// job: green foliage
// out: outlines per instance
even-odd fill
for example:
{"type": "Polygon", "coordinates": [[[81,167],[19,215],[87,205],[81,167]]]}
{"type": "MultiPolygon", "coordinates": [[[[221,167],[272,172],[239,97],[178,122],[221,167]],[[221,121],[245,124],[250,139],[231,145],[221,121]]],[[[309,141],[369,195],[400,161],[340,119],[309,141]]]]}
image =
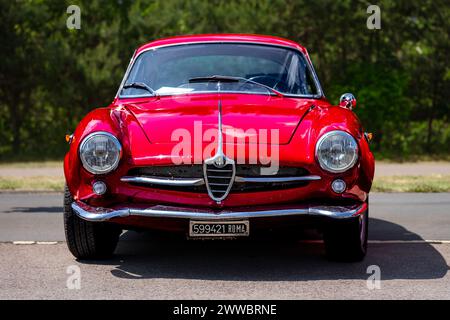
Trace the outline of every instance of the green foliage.
{"type": "Polygon", "coordinates": [[[113,98],[134,49],[141,44],[167,36],[204,33],[258,33],[285,37],[301,43],[308,48],[328,98],[335,104],[343,92],[353,92],[358,100],[356,111],[367,131],[374,132],[373,148],[378,155],[391,158],[406,158],[421,154],[447,157],[450,153],[450,129],[449,125],[450,105],[449,31],[450,11],[448,1],[443,0],[407,1],[382,0],[377,3],[381,9],[381,30],[369,30],[366,26],[368,2],[360,0],[331,1],[284,0],[116,0],[112,1],[94,0],[65,1],[57,0],[0,0],[0,160],[32,158],[61,158],[66,150],[64,135],[73,130],[86,112],[94,108],[107,105],[113,98]],[[77,4],[81,9],[81,30],[70,30],[66,28],[67,6],[77,4]]]}

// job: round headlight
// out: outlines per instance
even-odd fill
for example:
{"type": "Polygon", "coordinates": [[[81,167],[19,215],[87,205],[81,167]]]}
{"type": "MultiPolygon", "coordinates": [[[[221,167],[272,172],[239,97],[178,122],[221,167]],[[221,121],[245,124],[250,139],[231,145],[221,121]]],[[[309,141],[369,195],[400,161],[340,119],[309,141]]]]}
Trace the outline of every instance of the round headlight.
{"type": "Polygon", "coordinates": [[[80,145],[79,150],[80,158],[85,169],[91,173],[96,174],[104,174],[112,171],[117,168],[121,155],[122,150],[121,145],[117,138],[111,134],[106,132],[94,132],[85,138],[80,145]]]}
{"type": "Polygon", "coordinates": [[[316,145],[316,156],[322,169],[334,173],[341,173],[353,167],[357,160],[358,156],[358,146],[356,140],[349,134],[343,131],[332,131],[323,135],[318,141],[316,145]]]}

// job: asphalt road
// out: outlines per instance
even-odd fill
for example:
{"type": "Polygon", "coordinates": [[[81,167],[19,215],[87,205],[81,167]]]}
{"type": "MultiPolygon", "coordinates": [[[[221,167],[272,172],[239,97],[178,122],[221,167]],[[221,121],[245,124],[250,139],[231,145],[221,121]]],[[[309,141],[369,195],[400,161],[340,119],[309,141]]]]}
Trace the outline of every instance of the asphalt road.
{"type": "Polygon", "coordinates": [[[256,241],[185,241],[164,236],[145,233],[124,232],[113,259],[90,262],[75,260],[68,251],[64,242],[62,219],[62,196],[58,194],[32,194],[2,193],[0,197],[0,299],[103,299],[322,299],[326,298],[341,299],[412,299],[450,299],[450,277],[448,272],[450,257],[450,194],[371,194],[369,252],[367,258],[362,263],[339,263],[327,261],[324,257],[323,245],[314,234],[301,241],[268,239],[256,241]],[[368,267],[374,265],[380,268],[381,281],[379,289],[368,286],[368,267]],[[68,271],[80,270],[80,282],[74,281],[68,271]]]}

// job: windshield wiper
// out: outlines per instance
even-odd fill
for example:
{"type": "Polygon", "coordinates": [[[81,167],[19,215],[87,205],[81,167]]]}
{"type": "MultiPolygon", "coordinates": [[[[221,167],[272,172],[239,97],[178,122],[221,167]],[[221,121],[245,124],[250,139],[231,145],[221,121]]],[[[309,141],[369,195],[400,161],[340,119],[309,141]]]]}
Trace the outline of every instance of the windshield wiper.
{"type": "Polygon", "coordinates": [[[146,84],[142,82],[131,82],[133,83],[128,83],[123,85],[123,89],[134,88],[142,89],[147,91],[151,93],[151,94],[156,96],[157,94],[155,90],[154,90],[146,84]]]}
{"type": "Polygon", "coordinates": [[[189,79],[189,83],[194,83],[215,82],[219,82],[228,83],[239,82],[250,83],[263,87],[269,91],[280,97],[283,97],[283,94],[276,90],[268,86],[252,80],[246,78],[240,77],[227,76],[217,75],[212,75],[214,76],[202,77],[197,77],[189,79]]]}
{"type": "Polygon", "coordinates": [[[228,83],[237,82],[241,82],[241,78],[229,76],[213,75],[214,76],[198,77],[188,79],[189,83],[194,83],[213,82],[223,82],[228,83]]]}

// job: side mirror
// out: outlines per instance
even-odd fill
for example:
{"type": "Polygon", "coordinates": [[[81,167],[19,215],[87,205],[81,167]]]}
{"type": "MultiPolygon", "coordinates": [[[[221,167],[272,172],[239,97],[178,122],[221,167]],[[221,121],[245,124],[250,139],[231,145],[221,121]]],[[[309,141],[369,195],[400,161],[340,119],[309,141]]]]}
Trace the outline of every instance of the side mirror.
{"type": "Polygon", "coordinates": [[[342,107],[347,108],[351,110],[356,106],[356,99],[353,94],[349,93],[345,93],[340,97],[340,101],[339,105],[342,107]]]}

